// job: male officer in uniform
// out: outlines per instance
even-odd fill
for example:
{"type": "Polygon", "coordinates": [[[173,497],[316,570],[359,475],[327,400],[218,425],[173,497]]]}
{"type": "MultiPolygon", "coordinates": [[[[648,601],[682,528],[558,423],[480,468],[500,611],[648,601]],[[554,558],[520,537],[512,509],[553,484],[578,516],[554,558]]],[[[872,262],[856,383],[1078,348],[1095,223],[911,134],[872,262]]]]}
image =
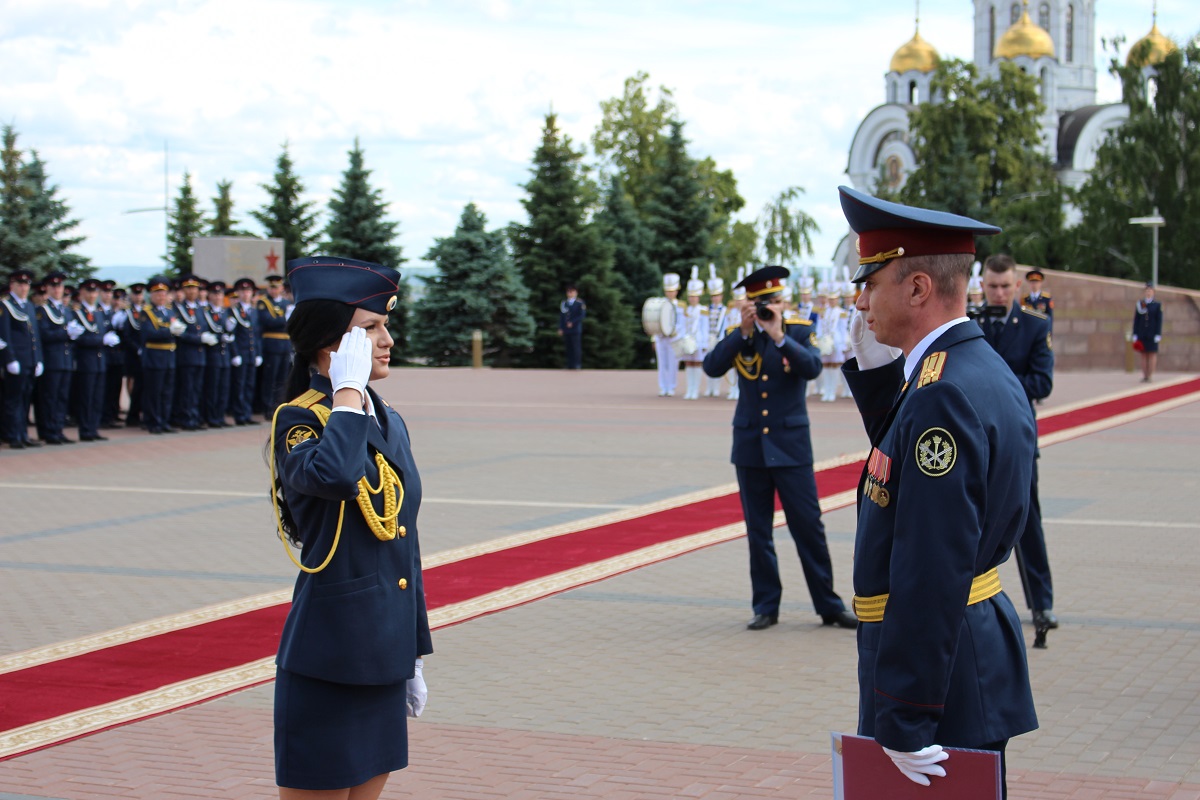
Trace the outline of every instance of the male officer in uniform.
{"type": "Polygon", "coordinates": [[[577,288],[574,284],[568,284],[565,290],[566,297],[560,304],[559,335],[564,339],[565,355],[565,369],[576,370],[581,370],[583,322],[586,316],[586,306],[583,300],[579,299],[577,288]]]}
{"type": "Polygon", "coordinates": [[[121,347],[124,351],[126,390],[130,398],[125,420],[125,427],[144,426],[142,402],[143,387],[141,329],[145,321],[144,305],[145,283],[135,282],[129,286],[128,310],[122,324],[115,327],[121,339],[121,347]]]}
{"type": "Polygon", "coordinates": [[[997,570],[1022,534],[1028,512],[1036,429],[1024,390],[966,313],[966,290],[977,234],[998,234],[998,228],[957,215],[907,207],[840,186],[842,208],[857,235],[860,266],[852,281],[863,285],[850,338],[854,357],[843,366],[872,445],[861,483],[854,561],[855,610],[858,617],[859,734],[874,737],[905,776],[921,785],[956,768],[942,746],[993,750],[1003,752],[1009,738],[1037,728],[1020,621],[1012,603],[1000,587],[997,570]]]}
{"type": "Polygon", "coordinates": [[[785,325],[782,289],[789,270],[780,266],[767,266],[749,274],[737,285],[745,289],[745,298],[739,301],[741,319],[705,358],[703,368],[708,377],[718,378],[734,367],[739,375],[740,394],[733,418],[732,462],[736,468],[749,545],[753,616],[747,628],[760,631],[777,623],[782,590],[773,540],[773,517],[777,492],[799,555],[814,607],[824,624],[853,629],[857,623],[833,588],[833,573],[817,496],[808,418],[805,403],[805,382],[818,376],[822,368],[817,350],[811,343],[812,321],[794,319],[785,325]]]}
{"type": "Polygon", "coordinates": [[[230,307],[231,317],[234,321],[232,329],[235,338],[231,358],[230,412],[238,426],[258,424],[252,417],[255,383],[256,368],[264,362],[261,353],[261,332],[258,315],[253,304],[256,285],[252,279],[244,277],[236,280],[234,284],[237,297],[230,307]]]}
{"type": "Polygon", "coordinates": [[[292,349],[286,327],[293,305],[284,296],[284,279],[276,274],[267,277],[267,293],[257,301],[257,312],[261,334],[261,394],[259,399],[266,419],[270,421],[276,407],[280,402],[291,361],[292,349]]]}
{"type": "MultiPolygon", "coordinates": [[[[989,308],[1003,309],[1006,314],[976,319],[983,329],[987,340],[1010,368],[1021,384],[1034,414],[1033,404],[1050,395],[1053,385],[1054,358],[1052,348],[1050,320],[1036,310],[1016,303],[1020,282],[1014,261],[1009,255],[997,254],[986,259],[983,273],[984,293],[989,308]]],[[[1037,460],[1039,453],[1035,450],[1029,511],[1025,528],[1015,550],[1028,608],[1032,611],[1035,626],[1043,630],[1059,627],[1053,611],[1052,581],[1041,518],[1037,481],[1037,460]]]]}
{"type": "Polygon", "coordinates": [[[100,281],[89,277],[80,284],[80,303],[74,311],[75,319],[84,332],[75,340],[78,385],[78,424],[80,441],[103,441],[108,438],[99,433],[105,401],[105,387],[108,370],[107,360],[120,343],[119,335],[112,330],[109,315],[105,313],[99,304],[100,281]]]}
{"type": "Polygon", "coordinates": [[[35,402],[38,439],[44,443],[58,445],[75,442],[64,435],[67,418],[74,368],[74,341],[84,332],[64,298],[66,275],[59,271],[52,271],[46,275],[42,282],[45,287],[46,297],[44,304],[36,307],[35,314],[42,346],[44,371],[38,382],[35,402]]]}
{"type": "Polygon", "coordinates": [[[175,365],[175,389],[170,424],[183,430],[195,431],[201,428],[200,410],[207,346],[215,337],[205,328],[199,297],[202,281],[194,275],[186,275],[180,282],[183,298],[174,304],[174,314],[184,325],[184,332],[176,338],[175,365]]]}
{"type": "Polygon", "coordinates": [[[226,427],[225,416],[229,398],[231,367],[230,360],[234,336],[231,330],[236,323],[232,318],[231,312],[225,307],[225,284],[220,281],[211,281],[207,287],[207,301],[202,306],[205,333],[212,333],[206,352],[204,379],[204,395],[202,407],[203,418],[210,428],[226,427]]]}
{"type": "Polygon", "coordinates": [[[2,413],[0,417],[0,437],[14,449],[41,446],[42,442],[29,439],[27,425],[34,380],[42,375],[44,367],[40,337],[33,303],[28,299],[33,276],[29,269],[19,268],[11,273],[9,281],[9,294],[0,301],[0,359],[5,363],[5,370],[2,413]]]}
{"type": "Polygon", "coordinates": [[[1043,271],[1036,269],[1030,269],[1024,277],[1029,286],[1029,294],[1022,298],[1021,305],[1039,312],[1046,316],[1052,323],[1054,306],[1050,293],[1041,291],[1045,277],[1043,271]]]}
{"type": "Polygon", "coordinates": [[[150,302],[144,306],[140,332],[142,345],[143,410],[148,431],[153,434],[173,433],[177,430],[169,425],[174,390],[176,337],[182,335],[186,329],[184,322],[178,319],[170,300],[171,286],[165,277],[154,277],[148,284],[150,302]]]}
{"type": "MultiPolygon", "coordinates": [[[[100,428],[110,429],[119,427],[121,390],[125,372],[125,351],[117,331],[123,327],[128,314],[128,291],[118,287],[112,292],[112,313],[108,320],[109,329],[118,339],[118,344],[107,348],[104,352],[106,371],[104,383],[100,428]]],[[[83,298],[83,289],[81,284],[80,294],[83,298]]]]}

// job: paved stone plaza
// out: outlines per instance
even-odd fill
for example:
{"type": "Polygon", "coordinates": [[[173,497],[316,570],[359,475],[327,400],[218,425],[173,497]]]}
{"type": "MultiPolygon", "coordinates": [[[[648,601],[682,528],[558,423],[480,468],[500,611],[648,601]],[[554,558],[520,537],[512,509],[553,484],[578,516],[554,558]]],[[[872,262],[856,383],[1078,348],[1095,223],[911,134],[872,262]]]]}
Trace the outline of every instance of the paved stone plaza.
{"type": "MultiPolygon", "coordinates": [[[[831,798],[829,731],[852,731],[857,723],[854,633],[821,627],[810,605],[798,561],[784,535],[778,540],[786,590],[780,624],[761,633],[744,630],[751,613],[745,544],[738,539],[435,632],[435,654],[426,661],[429,709],[410,729],[412,766],[389,781],[386,798],[704,798],[831,798]]],[[[1200,799],[1200,523],[1200,402],[1042,448],[1041,495],[1061,628],[1029,656],[1041,729],[1009,745],[1011,798],[1200,799]]],[[[4,588],[0,656],[290,586],[295,572],[274,535],[263,454],[266,425],[163,437],[116,430],[109,442],[0,453],[0,579],[4,588]]],[[[420,531],[426,555],[731,484],[729,400],[658,398],[653,372],[536,372],[410,369],[394,371],[380,391],[408,422],[425,492],[420,531]]],[[[270,684],[0,762],[0,798],[274,798],[270,684]]],[[[864,452],[867,444],[851,400],[809,404],[817,459],[864,452]]],[[[1062,373],[1042,412],[1140,388],[1133,374],[1062,373]]],[[[849,599],[854,512],[852,506],[825,514],[838,590],[849,599]]],[[[1028,621],[1015,566],[1006,563],[1001,579],[1028,621]]],[[[1159,385],[1189,376],[1160,375],[1159,385]]]]}

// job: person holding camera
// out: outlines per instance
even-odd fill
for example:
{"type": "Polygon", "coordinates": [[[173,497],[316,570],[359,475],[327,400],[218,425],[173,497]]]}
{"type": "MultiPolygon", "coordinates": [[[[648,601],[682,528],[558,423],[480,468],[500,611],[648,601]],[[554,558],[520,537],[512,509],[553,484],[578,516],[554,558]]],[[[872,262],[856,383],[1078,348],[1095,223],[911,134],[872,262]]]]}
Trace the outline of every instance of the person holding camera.
{"type": "Polygon", "coordinates": [[[790,533],[798,551],[814,607],[823,624],[855,629],[857,623],[833,588],[833,572],[818,500],[805,395],[806,383],[821,375],[821,359],[813,343],[811,319],[783,319],[782,289],[789,270],[780,266],[766,266],[747,275],[737,286],[746,290],[744,299],[739,300],[740,323],[715,345],[702,364],[709,377],[722,377],[731,367],[738,371],[739,396],[733,419],[732,462],[735,466],[747,532],[754,616],[747,626],[751,630],[761,630],[777,624],[782,590],[773,538],[775,498],[778,493],[790,533]]]}

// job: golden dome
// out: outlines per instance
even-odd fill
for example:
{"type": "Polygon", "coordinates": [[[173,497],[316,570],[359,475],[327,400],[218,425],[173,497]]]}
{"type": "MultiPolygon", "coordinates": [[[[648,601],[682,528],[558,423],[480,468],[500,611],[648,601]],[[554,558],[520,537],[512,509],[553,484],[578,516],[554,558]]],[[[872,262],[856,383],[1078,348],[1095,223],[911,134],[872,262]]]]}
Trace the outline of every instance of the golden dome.
{"type": "Polygon", "coordinates": [[[1048,32],[1031,21],[1028,11],[1028,3],[1026,2],[1021,18],[1002,35],[994,50],[995,57],[1010,59],[1020,56],[1027,56],[1033,60],[1044,56],[1055,57],[1054,44],[1048,32]]]}
{"type": "Polygon", "coordinates": [[[1127,60],[1127,65],[1140,67],[1160,65],[1168,54],[1177,50],[1177,46],[1167,37],[1161,33],[1155,21],[1150,32],[1131,47],[1127,60]]]}
{"type": "Polygon", "coordinates": [[[929,73],[936,69],[940,59],[939,55],[934,47],[921,37],[918,29],[910,40],[900,47],[891,58],[889,71],[899,73],[903,73],[914,70],[924,73],[929,73]]]}

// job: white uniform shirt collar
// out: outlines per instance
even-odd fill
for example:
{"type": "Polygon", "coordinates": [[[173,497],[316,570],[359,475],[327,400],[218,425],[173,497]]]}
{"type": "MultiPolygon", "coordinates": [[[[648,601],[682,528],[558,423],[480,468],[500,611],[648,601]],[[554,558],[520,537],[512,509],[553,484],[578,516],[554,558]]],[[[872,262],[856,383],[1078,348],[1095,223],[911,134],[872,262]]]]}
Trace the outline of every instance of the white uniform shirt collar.
{"type": "Polygon", "coordinates": [[[949,329],[961,323],[970,322],[969,317],[963,316],[945,323],[925,336],[905,359],[905,377],[906,381],[910,380],[918,364],[923,360],[926,351],[934,341],[949,329]]]}

